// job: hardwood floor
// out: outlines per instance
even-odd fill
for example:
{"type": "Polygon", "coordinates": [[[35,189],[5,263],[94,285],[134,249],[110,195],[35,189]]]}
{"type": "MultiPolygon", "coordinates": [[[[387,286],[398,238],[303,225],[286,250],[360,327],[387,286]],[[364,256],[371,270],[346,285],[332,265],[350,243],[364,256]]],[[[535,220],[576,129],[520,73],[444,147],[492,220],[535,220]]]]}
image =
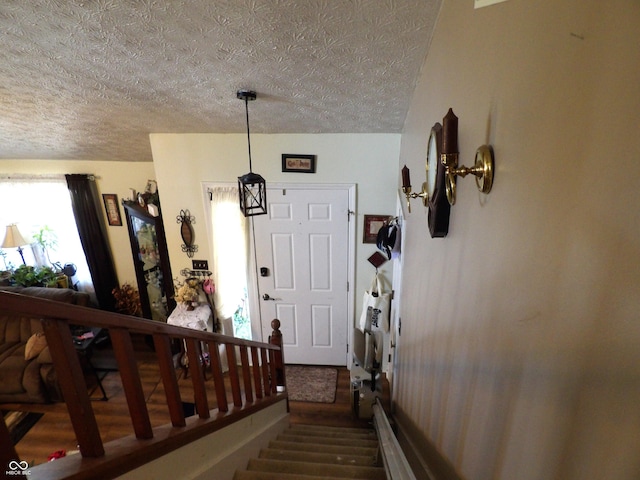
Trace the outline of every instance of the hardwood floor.
{"type": "MultiPolygon", "coordinates": [[[[351,399],[352,394],[351,390],[349,370],[345,367],[338,368],[338,377],[335,403],[330,404],[306,402],[298,402],[290,401],[290,422],[293,424],[301,424],[320,425],[342,427],[366,427],[370,425],[370,420],[357,419],[352,410],[351,399]]],[[[382,400],[386,411],[389,411],[389,405],[390,399],[388,381],[383,381],[383,396],[382,400]]]]}
{"type": "MultiPolygon", "coordinates": [[[[64,402],[54,404],[0,404],[0,409],[40,412],[45,414],[16,445],[16,450],[21,460],[26,460],[31,465],[44,463],[53,452],[64,449],[68,455],[78,450],[74,432],[64,402]]],[[[349,371],[343,366],[339,370],[335,403],[330,404],[289,401],[291,424],[313,424],[318,425],[367,427],[371,422],[356,418],[351,409],[351,395],[349,371]]],[[[118,372],[114,371],[108,373],[102,382],[109,401],[103,401],[101,390],[95,385],[90,385],[92,404],[102,437],[104,443],[133,434],[133,430],[124,393],[118,372]]],[[[140,341],[136,347],[141,378],[152,426],[158,426],[171,423],[164,399],[164,391],[154,353],[140,341]]],[[[180,388],[183,401],[189,402],[193,401],[190,378],[184,379],[180,370],[180,388]]],[[[210,404],[215,408],[215,395],[213,391],[213,384],[209,374],[207,383],[211,390],[208,396],[210,404]]],[[[95,353],[94,362],[99,365],[101,357],[109,359],[109,350],[95,353]]],[[[389,402],[388,382],[384,381],[383,402],[387,409],[389,402]]],[[[91,375],[87,375],[88,383],[92,382],[91,375]]]]}

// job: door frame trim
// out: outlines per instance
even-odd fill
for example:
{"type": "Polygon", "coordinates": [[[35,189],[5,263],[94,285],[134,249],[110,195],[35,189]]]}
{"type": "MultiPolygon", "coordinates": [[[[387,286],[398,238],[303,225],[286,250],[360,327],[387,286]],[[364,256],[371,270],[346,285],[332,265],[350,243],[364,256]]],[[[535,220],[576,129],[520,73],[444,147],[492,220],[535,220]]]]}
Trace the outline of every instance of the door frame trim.
{"type": "MultiPolygon", "coordinates": [[[[315,190],[343,190],[348,192],[348,217],[348,246],[347,279],[348,283],[347,300],[347,352],[345,352],[345,366],[350,365],[350,351],[352,343],[355,313],[355,276],[356,254],[356,184],[350,183],[346,184],[338,183],[293,183],[276,182],[267,184],[267,189],[315,190]]],[[[252,332],[256,332],[258,327],[262,333],[262,322],[257,293],[257,271],[253,230],[253,218],[251,218],[250,225],[252,232],[250,236],[250,255],[248,268],[250,272],[249,284],[249,312],[258,312],[258,323],[254,324],[252,319],[252,332]]]]}

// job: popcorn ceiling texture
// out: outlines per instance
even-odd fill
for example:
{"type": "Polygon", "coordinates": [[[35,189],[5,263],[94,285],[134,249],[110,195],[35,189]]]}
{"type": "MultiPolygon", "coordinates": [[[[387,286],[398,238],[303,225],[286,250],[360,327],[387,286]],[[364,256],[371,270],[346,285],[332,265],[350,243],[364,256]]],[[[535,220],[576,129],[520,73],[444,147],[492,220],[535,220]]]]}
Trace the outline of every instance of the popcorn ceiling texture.
{"type": "Polygon", "coordinates": [[[221,133],[246,132],[244,103],[235,96],[237,88],[250,88],[258,91],[258,100],[250,104],[251,133],[400,133],[419,71],[424,62],[440,0],[194,0],[190,1],[46,0],[3,0],[0,4],[0,159],[19,158],[152,161],[148,133],[221,133]]]}

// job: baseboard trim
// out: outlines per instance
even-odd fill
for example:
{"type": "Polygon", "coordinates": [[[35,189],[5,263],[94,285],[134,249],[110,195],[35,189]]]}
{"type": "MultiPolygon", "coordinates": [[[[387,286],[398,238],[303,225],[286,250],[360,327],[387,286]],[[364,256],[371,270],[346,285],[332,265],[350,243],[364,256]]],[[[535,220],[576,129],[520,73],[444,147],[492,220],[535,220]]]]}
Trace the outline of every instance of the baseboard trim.
{"type": "Polygon", "coordinates": [[[406,415],[396,406],[393,417],[397,428],[397,437],[405,455],[417,477],[429,480],[463,480],[448,459],[441,454],[433,444],[418,431],[406,415]]]}

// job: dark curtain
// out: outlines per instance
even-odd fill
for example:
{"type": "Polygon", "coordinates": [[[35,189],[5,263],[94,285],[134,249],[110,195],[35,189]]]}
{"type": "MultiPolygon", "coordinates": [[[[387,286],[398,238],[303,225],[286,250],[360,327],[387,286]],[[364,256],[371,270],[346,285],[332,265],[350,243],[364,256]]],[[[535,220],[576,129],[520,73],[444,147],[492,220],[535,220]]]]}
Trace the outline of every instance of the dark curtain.
{"type": "Polygon", "coordinates": [[[104,310],[115,311],[115,299],[112,293],[113,289],[119,286],[110,247],[108,240],[104,218],[96,184],[93,176],[84,174],[70,174],[65,175],[71,198],[73,210],[80,238],[92,279],[99,307],[104,310]]]}

